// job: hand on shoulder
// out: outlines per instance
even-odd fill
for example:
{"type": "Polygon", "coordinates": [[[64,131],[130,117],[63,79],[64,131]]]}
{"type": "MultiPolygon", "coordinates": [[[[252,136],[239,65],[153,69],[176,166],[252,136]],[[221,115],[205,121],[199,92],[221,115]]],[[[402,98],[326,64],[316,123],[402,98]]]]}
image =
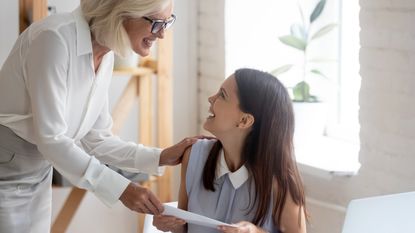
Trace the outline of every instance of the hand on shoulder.
{"type": "Polygon", "coordinates": [[[188,137],[183,139],[183,140],[176,144],[163,150],[160,155],[160,159],[159,164],[160,166],[169,165],[177,165],[181,163],[182,162],[182,158],[186,149],[190,147],[200,139],[214,139],[214,137],[200,135],[198,136],[188,137]]]}

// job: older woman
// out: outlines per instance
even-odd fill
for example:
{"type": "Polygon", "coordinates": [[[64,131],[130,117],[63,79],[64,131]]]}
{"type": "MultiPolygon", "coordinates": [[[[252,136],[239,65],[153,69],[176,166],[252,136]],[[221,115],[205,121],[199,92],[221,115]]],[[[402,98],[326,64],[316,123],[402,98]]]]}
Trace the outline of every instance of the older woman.
{"type": "Polygon", "coordinates": [[[111,133],[112,120],[109,112],[108,101],[108,90],[112,74],[113,62],[113,54],[126,55],[131,49],[142,56],[148,55],[153,44],[158,38],[163,38],[164,33],[175,21],[171,0],[81,0],[81,6],[72,13],[54,15],[32,25],[19,36],[0,72],[0,232],[48,232],[50,228],[51,212],[51,187],[52,165],[75,185],[92,192],[108,205],[113,204],[119,200],[130,209],[140,212],[158,214],[162,209],[161,203],[150,191],[133,183],[105,166],[109,164],[125,170],[136,172],[158,173],[160,165],[174,165],[180,163],[184,150],[194,142],[196,138],[189,138],[163,151],[159,149],[122,141],[111,133]]]}

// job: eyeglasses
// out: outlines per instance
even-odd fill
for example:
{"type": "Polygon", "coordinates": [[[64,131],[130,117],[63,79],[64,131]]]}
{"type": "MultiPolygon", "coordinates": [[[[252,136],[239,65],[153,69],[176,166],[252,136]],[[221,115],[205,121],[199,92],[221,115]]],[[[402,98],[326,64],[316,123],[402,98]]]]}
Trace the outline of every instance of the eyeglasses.
{"type": "Polygon", "coordinates": [[[146,20],[150,22],[151,22],[151,33],[155,34],[159,32],[161,29],[165,30],[171,27],[175,21],[176,19],[176,17],[173,13],[170,18],[165,20],[155,19],[151,19],[147,17],[142,17],[146,20]]]}

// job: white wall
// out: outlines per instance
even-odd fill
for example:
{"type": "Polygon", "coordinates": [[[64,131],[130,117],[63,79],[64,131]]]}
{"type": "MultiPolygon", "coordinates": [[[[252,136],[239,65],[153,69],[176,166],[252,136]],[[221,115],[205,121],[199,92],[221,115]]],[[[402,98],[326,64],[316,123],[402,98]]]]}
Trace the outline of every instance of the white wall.
{"type": "Polygon", "coordinates": [[[173,28],[173,33],[174,37],[173,42],[174,47],[173,56],[173,101],[174,105],[173,114],[174,121],[173,126],[174,133],[173,138],[174,142],[177,142],[183,138],[197,133],[197,113],[195,110],[198,102],[197,99],[197,57],[196,50],[197,42],[196,40],[197,36],[196,32],[197,28],[197,1],[191,0],[175,0],[174,12],[177,16],[177,20],[173,28]]]}
{"type": "MultiPolygon", "coordinates": [[[[360,160],[362,167],[358,175],[350,178],[334,178],[330,180],[320,180],[313,177],[305,177],[309,195],[317,199],[336,204],[345,206],[350,199],[367,196],[400,192],[415,190],[413,165],[415,161],[415,108],[411,100],[415,97],[413,90],[415,83],[414,75],[415,71],[415,29],[411,24],[415,19],[415,1],[393,1],[361,0],[360,24],[361,28],[360,39],[361,43],[360,60],[362,82],[359,100],[360,106],[359,119],[361,127],[360,136],[361,145],[360,154],[360,160]]],[[[341,232],[339,224],[333,224],[330,231],[314,231],[317,232],[341,232]]],[[[323,219],[316,219],[316,225],[322,226],[328,223],[323,219]]]]}
{"type": "Polygon", "coordinates": [[[200,132],[207,134],[207,132],[202,129],[202,125],[208,115],[209,105],[207,98],[216,92],[225,78],[225,52],[224,11],[225,1],[221,0],[212,0],[206,1],[200,0],[198,8],[198,49],[198,65],[198,96],[199,100],[198,109],[198,123],[200,132]]]}
{"type": "Polygon", "coordinates": [[[0,68],[7,57],[12,48],[14,43],[17,38],[19,31],[18,10],[18,1],[14,0],[2,0],[0,3],[0,68]]]}

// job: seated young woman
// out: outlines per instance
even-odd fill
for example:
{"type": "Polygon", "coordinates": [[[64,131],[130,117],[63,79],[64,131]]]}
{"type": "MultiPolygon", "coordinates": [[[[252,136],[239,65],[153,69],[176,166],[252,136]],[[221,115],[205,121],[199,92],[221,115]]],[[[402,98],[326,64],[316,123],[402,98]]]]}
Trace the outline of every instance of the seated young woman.
{"type": "Polygon", "coordinates": [[[182,163],[181,180],[179,195],[178,207],[202,215],[224,222],[234,224],[232,227],[226,226],[220,226],[216,229],[190,224],[173,216],[154,216],[153,224],[161,231],[202,233],[207,232],[269,232],[306,233],[306,215],[304,190],[294,157],[293,148],[294,118],[291,100],[285,88],[278,79],[267,73],[251,69],[240,69],[225,80],[217,93],[208,99],[210,104],[209,115],[204,124],[204,129],[212,133],[217,139],[201,139],[185,152],[182,163]]]}

